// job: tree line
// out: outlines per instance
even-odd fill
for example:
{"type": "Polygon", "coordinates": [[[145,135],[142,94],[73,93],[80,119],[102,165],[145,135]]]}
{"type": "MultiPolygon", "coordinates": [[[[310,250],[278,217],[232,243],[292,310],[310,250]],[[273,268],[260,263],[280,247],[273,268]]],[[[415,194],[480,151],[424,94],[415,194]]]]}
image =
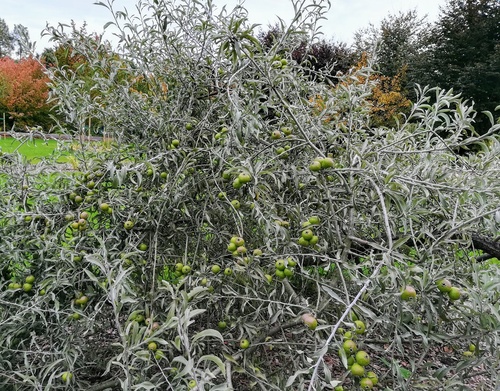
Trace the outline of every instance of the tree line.
{"type": "MultiPolygon", "coordinates": [[[[435,23],[430,23],[414,10],[386,16],[378,26],[371,25],[356,32],[353,45],[326,39],[318,40],[312,44],[300,43],[290,55],[293,60],[301,64],[312,79],[327,69],[330,77],[322,81],[335,85],[338,76],[359,68],[370,59],[374,60],[378,72],[370,77],[379,84],[372,97],[373,108],[371,114],[374,125],[391,126],[410,110],[411,103],[416,98],[415,85],[435,86],[461,93],[463,99],[474,103],[477,112],[488,111],[494,112],[500,100],[500,4],[497,0],[448,0],[435,23]]],[[[48,128],[55,123],[49,116],[53,103],[46,103],[49,95],[48,79],[44,74],[44,69],[64,65],[75,70],[80,67],[83,57],[72,51],[70,44],[65,47],[46,48],[40,56],[32,56],[28,29],[21,25],[15,25],[11,33],[4,19],[0,19],[0,111],[8,113],[8,125],[29,126],[39,125],[48,128]],[[18,59],[10,58],[13,52],[18,59]]],[[[271,26],[259,34],[258,38],[264,50],[269,50],[278,38],[279,26],[271,26]]],[[[476,130],[480,133],[490,127],[487,117],[479,114],[476,118],[476,130]]],[[[85,34],[85,26],[79,31],[73,26],[74,34],[85,34]]],[[[88,75],[91,80],[93,71],[87,68],[88,75]]],[[[108,46],[111,56],[112,48],[108,46]]]]}

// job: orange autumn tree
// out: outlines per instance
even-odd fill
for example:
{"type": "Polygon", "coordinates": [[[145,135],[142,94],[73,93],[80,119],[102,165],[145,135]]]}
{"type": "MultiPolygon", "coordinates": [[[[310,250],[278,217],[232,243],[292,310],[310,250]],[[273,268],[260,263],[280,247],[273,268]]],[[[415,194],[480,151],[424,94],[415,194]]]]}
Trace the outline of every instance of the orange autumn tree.
{"type": "MultiPolygon", "coordinates": [[[[353,76],[345,79],[334,87],[336,95],[342,95],[342,91],[350,85],[365,85],[369,84],[371,87],[369,95],[364,98],[368,103],[369,111],[365,114],[369,116],[371,125],[376,126],[394,126],[401,116],[409,110],[411,106],[411,102],[406,96],[402,87],[406,71],[404,67],[393,77],[386,76],[378,73],[361,71],[367,69],[368,61],[366,54],[363,54],[356,66],[351,69],[349,73],[353,76]]],[[[333,120],[342,123],[343,113],[339,112],[332,113],[328,113],[327,105],[323,97],[317,97],[312,99],[315,113],[322,115],[327,123],[333,120]]]]}
{"type": "Polygon", "coordinates": [[[7,113],[12,125],[15,121],[16,126],[44,126],[50,124],[49,112],[52,106],[47,101],[49,90],[48,84],[49,80],[45,74],[41,64],[35,59],[31,57],[16,61],[8,57],[0,58],[0,110],[7,113]]]}
{"type": "MultiPolygon", "coordinates": [[[[411,106],[411,102],[404,93],[402,86],[406,71],[406,67],[404,67],[393,77],[391,77],[376,73],[370,73],[368,77],[368,81],[372,82],[373,86],[371,95],[367,99],[371,104],[370,115],[373,126],[394,126],[401,114],[407,112],[411,106]]],[[[365,67],[369,64],[366,53],[363,53],[360,60],[354,69],[356,71],[365,67]]],[[[358,79],[349,79],[349,82],[357,82],[361,84],[366,83],[367,76],[358,75],[358,79]]]]}
{"type": "Polygon", "coordinates": [[[404,68],[394,77],[390,77],[378,74],[372,74],[371,78],[378,81],[372,92],[372,95],[369,99],[372,104],[371,112],[373,125],[378,126],[391,126],[395,125],[395,121],[401,117],[401,114],[407,113],[411,106],[411,102],[404,93],[402,87],[402,81],[405,77],[406,69],[404,68]]]}

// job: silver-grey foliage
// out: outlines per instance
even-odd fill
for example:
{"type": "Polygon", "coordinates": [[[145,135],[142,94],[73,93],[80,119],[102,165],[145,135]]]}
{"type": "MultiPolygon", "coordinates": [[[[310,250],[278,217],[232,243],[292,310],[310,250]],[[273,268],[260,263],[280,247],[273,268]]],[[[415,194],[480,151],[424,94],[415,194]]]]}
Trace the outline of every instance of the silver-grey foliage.
{"type": "Polygon", "coordinates": [[[336,86],[312,82],[287,54],[306,37],[314,39],[328,2],[291,1],[297,12],[290,24],[283,22],[281,39],[268,51],[263,51],[243,7],[217,11],[210,1],[141,1],[134,14],[114,9],[114,22],[122,37],[116,54],[101,40],[73,31],[52,30],[56,42],[68,44],[87,61],[76,70],[69,67],[52,71],[53,95],[73,129],[83,132],[89,118],[100,123],[112,140],[95,154],[89,147],[75,154],[80,173],[65,172],[51,187],[16,165],[0,166],[8,185],[3,195],[0,258],[4,269],[28,261],[14,279],[33,272],[45,294],[28,297],[6,285],[0,296],[0,337],[3,356],[0,362],[0,383],[13,389],[62,389],[61,374],[66,370],[75,374],[67,386],[77,390],[101,389],[110,385],[127,389],[208,389],[323,390],[339,384],[354,387],[358,381],[349,375],[339,328],[351,329],[353,312],[367,324],[366,333],[356,336],[359,347],[369,352],[382,388],[403,389],[464,387],[480,366],[484,388],[497,385],[500,274],[496,263],[480,264],[471,250],[471,233],[496,236],[499,228],[494,219],[500,197],[499,127],[490,113],[491,131],[481,136],[474,134],[474,107],[453,92],[422,86],[410,113],[394,127],[371,127],[370,120],[373,63],[339,78],[336,86]],[[478,348],[471,358],[455,354],[449,361],[436,362],[436,353],[449,346],[462,353],[473,342],[478,348]],[[435,281],[447,277],[463,294],[455,302],[437,289],[435,281]],[[416,300],[402,301],[399,293],[409,284],[418,292],[416,300]],[[314,332],[301,324],[304,313],[317,318],[319,325],[314,332]],[[306,227],[313,230],[317,243],[300,240],[306,227]],[[316,159],[324,162],[319,172],[309,169],[316,159]],[[239,349],[242,338],[250,340],[250,349],[239,349]],[[78,218],[82,210],[90,213],[87,223],[78,218]],[[88,304],[78,304],[80,293],[90,298],[88,304]],[[249,183],[239,182],[241,173],[250,175],[249,183]],[[22,177],[29,189],[13,185],[22,177]],[[153,341],[164,356],[152,352],[153,341]],[[212,272],[212,265],[220,265],[222,272],[212,272]],[[283,263],[288,276],[280,274],[283,263]]]}

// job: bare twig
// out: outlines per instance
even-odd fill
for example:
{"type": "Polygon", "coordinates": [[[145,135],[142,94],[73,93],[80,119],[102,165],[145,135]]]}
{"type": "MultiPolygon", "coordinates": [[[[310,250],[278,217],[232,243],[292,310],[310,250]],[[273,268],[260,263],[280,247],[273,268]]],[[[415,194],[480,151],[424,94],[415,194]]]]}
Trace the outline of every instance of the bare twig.
{"type": "MultiPolygon", "coordinates": [[[[376,268],[372,274],[369,279],[367,279],[358,293],[351,303],[347,307],[342,315],[334,326],[330,335],[324,344],[325,347],[329,346],[342,322],[346,318],[368,287],[372,280],[379,272],[381,268],[386,262],[381,261],[376,268]]],[[[317,390],[314,386],[314,380],[318,374],[320,364],[323,358],[327,351],[327,348],[320,355],[317,360],[314,366],[313,365],[314,370],[309,384],[308,391],[317,390]]]]}
{"type": "Polygon", "coordinates": [[[232,379],[232,370],[231,363],[230,361],[226,361],[225,367],[226,371],[226,375],[227,389],[229,391],[233,390],[232,379]]]}
{"type": "Polygon", "coordinates": [[[120,386],[120,380],[118,379],[111,379],[109,380],[104,382],[93,386],[89,388],[88,387],[88,391],[101,391],[106,389],[109,388],[113,389],[120,386]]]}

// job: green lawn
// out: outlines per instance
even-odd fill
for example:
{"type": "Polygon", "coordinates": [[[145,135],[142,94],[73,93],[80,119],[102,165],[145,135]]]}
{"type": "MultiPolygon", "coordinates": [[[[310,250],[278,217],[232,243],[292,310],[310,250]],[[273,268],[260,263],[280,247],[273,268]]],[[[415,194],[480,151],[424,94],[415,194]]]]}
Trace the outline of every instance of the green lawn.
{"type": "Polygon", "coordinates": [[[34,163],[38,162],[41,158],[48,158],[52,156],[56,157],[56,162],[63,163],[67,161],[68,153],[59,153],[58,150],[59,141],[55,140],[47,140],[35,139],[31,141],[24,141],[22,142],[12,138],[7,137],[7,138],[0,137],[0,151],[4,153],[11,153],[16,152],[25,157],[28,162],[34,163]]]}

